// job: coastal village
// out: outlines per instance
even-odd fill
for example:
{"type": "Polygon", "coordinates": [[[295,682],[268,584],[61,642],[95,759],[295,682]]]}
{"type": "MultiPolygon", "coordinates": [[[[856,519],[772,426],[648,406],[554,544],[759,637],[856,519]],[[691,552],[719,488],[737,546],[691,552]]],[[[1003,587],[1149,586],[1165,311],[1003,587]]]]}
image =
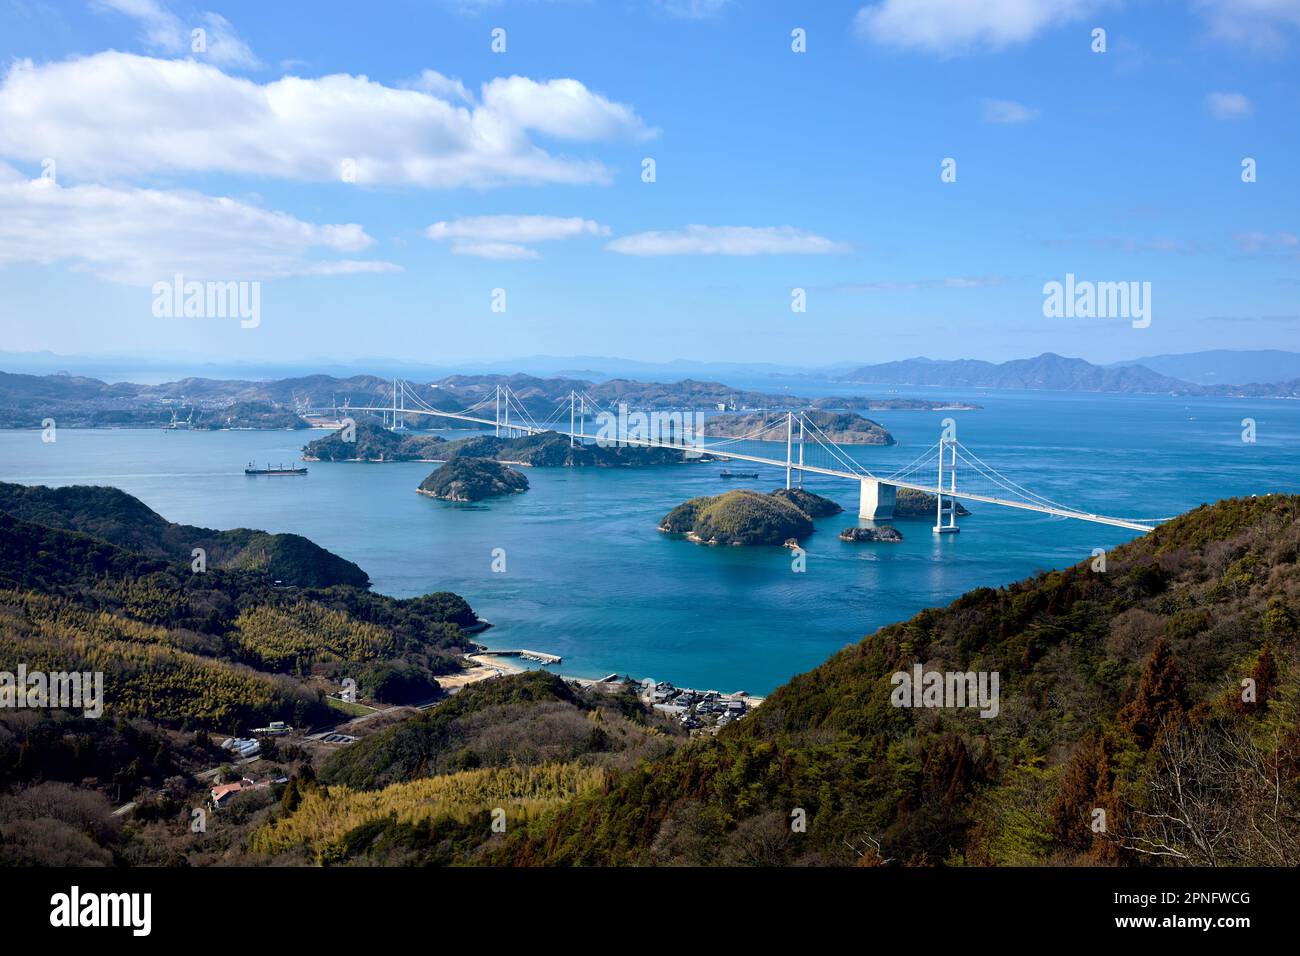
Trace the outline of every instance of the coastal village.
{"type": "MultiPolygon", "coordinates": [[[[343,718],[338,724],[319,729],[296,729],[279,720],[250,731],[250,736],[225,738],[219,745],[232,756],[229,763],[204,774],[214,779],[209,794],[209,806],[217,812],[228,807],[237,797],[286,782],[287,778],[272,758],[283,754],[270,740],[285,740],[300,746],[304,753],[320,758],[365,736],[425,711],[474,683],[522,672],[527,668],[508,659],[515,658],[548,668],[562,663],[561,656],[525,649],[489,649],[481,645],[465,658],[466,670],[438,679],[445,696],[418,706],[385,706],[357,700],[345,689],[329,695],[329,699],[338,703],[343,718]]],[[[608,694],[635,693],[639,701],[651,711],[679,724],[691,737],[710,736],[729,724],[744,718],[765,699],[743,691],[725,692],[678,687],[669,682],[638,681],[629,676],[610,674],[598,680],[567,676],[562,678],[577,687],[608,694]]]]}
{"type": "Polygon", "coordinates": [[[698,691],[690,688],[677,688],[666,682],[659,682],[643,696],[643,700],[648,698],[654,710],[677,719],[686,728],[692,732],[692,736],[714,733],[731,722],[744,718],[751,708],[762,702],[762,698],[751,697],[744,690],[725,695],[715,690],[698,691]]]}
{"type": "MultiPolygon", "coordinates": [[[[742,690],[726,693],[714,689],[704,690],[676,686],[668,682],[638,681],[631,677],[614,673],[597,680],[573,677],[565,677],[571,684],[616,694],[636,687],[641,702],[656,712],[677,721],[694,736],[712,734],[728,724],[744,717],[765,699],[742,690]]],[[[524,649],[512,650],[490,650],[480,647],[479,652],[467,656],[467,661],[478,667],[491,669],[492,673],[477,678],[498,676],[524,669],[516,665],[503,664],[502,657],[513,657],[548,666],[562,664],[562,658],[556,655],[524,649]]]]}

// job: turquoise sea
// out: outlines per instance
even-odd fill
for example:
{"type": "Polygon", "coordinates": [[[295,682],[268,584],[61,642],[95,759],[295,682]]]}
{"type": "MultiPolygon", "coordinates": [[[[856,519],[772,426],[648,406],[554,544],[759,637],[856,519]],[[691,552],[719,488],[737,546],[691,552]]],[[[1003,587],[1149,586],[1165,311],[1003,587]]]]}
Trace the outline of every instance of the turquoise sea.
{"type": "MultiPolygon", "coordinates": [[[[526,647],[564,656],[563,673],[597,677],[613,671],[694,686],[764,693],[879,626],[950,601],[970,588],[1005,584],[1037,571],[1069,565],[1134,536],[1126,530],[973,503],[959,535],[934,536],[927,521],[899,522],[906,541],[898,545],[843,544],[837,531],[856,522],[857,485],[809,477],[804,486],[839,501],[847,514],[821,520],[806,543],[807,572],[792,573],[790,553],[781,548],[731,549],[700,547],[656,532],[661,515],[688,497],[728,490],[716,463],[627,471],[530,468],[528,493],[477,505],[453,505],[415,494],[414,488],[433,466],[421,463],[311,463],[308,477],[246,478],[244,464],[296,460],[305,441],[323,433],[62,429],[53,445],[42,443],[39,431],[0,431],[0,479],[28,484],[111,484],[137,496],[170,520],[216,528],[251,527],[302,534],[363,566],[380,592],[404,596],[435,590],[456,590],[495,626],[482,638],[492,647],[526,647]],[[506,549],[506,573],[491,572],[494,548],[506,549]]],[[[942,417],[956,417],[963,442],[988,462],[1035,492],[1090,512],[1137,517],[1171,515],[1225,496],[1300,491],[1300,404],[1281,401],[1200,400],[1046,392],[942,392],[926,389],[889,393],[971,401],[985,407],[971,412],[866,412],[894,432],[898,446],[855,448],[854,455],[879,475],[909,462],[937,439],[942,417]],[[1257,441],[1243,443],[1241,420],[1256,419],[1257,441]]],[[[784,484],[784,471],[763,468],[760,481],[738,483],[768,491],[784,484]]]]}

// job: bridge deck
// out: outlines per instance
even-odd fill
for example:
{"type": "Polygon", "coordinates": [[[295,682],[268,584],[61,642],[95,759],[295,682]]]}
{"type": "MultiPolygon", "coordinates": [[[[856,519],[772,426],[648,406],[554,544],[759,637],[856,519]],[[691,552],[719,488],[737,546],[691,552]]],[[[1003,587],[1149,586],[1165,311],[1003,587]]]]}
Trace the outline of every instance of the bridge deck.
{"type": "MultiPolygon", "coordinates": [[[[868,479],[896,487],[968,501],[984,503],[1129,529],[1145,533],[1152,530],[1152,526],[1127,519],[1113,517],[962,491],[956,491],[878,476],[866,469],[856,472],[746,454],[709,446],[707,443],[691,449],[720,457],[809,473],[857,481],[868,479]]],[[[499,425],[517,431],[534,434],[550,431],[579,440],[597,441],[599,436],[556,428],[543,428],[524,424],[500,423],[493,419],[457,413],[406,408],[400,413],[426,415],[470,422],[495,428],[499,425]]],[[[621,444],[645,447],[682,448],[681,444],[653,439],[621,439],[621,444]]],[[[353,407],[352,411],[392,412],[389,406],[377,407],[353,407]]]]}

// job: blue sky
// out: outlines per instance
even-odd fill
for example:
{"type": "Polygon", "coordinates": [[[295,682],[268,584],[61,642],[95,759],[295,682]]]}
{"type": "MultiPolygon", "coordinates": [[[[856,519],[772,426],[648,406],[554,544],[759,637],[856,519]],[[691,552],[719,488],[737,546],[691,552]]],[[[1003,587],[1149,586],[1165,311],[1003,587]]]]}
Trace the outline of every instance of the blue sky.
{"type": "Polygon", "coordinates": [[[389,356],[440,364],[538,354],[827,364],[924,356],[1002,360],[1050,350],[1100,361],[1207,348],[1300,348],[1300,0],[985,0],[794,4],[698,0],[298,3],[0,0],[0,318],[0,351],[183,353],[248,361],[389,356]],[[1151,323],[1044,317],[1042,286],[1069,273],[1089,280],[1151,282],[1151,323]],[[180,272],[190,279],[261,282],[261,321],[254,329],[227,318],[157,318],[150,287],[180,272]],[[1257,161],[1258,181],[1242,183],[1242,158],[1257,161]],[[940,163],[955,158],[957,182],[940,182],[940,163]],[[1091,52],[1093,28],[1106,29],[1106,53],[1091,52]],[[807,312],[791,311],[793,288],[806,289],[807,312]],[[791,50],[793,29],[806,30],[806,53],[791,50]],[[506,312],[491,311],[493,289],[506,290],[506,312]],[[644,158],[655,159],[656,182],[641,181],[644,158]],[[492,52],[493,29],[505,29],[505,53],[492,52]],[[192,51],[192,29],[205,29],[206,50],[192,51]],[[40,182],[46,158],[55,160],[53,181],[40,182]]]}

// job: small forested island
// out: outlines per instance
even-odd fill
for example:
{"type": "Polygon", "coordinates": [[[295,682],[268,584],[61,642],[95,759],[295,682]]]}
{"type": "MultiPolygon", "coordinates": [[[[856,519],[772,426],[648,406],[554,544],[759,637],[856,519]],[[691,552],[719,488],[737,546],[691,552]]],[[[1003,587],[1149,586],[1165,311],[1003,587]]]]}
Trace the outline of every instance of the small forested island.
{"type": "Polygon", "coordinates": [[[964,411],[979,410],[983,407],[975,403],[952,400],[929,400],[910,398],[898,398],[886,399],[851,397],[826,397],[813,401],[810,407],[816,409],[839,411],[846,411],[861,407],[875,411],[917,410],[932,411],[964,411]]]}
{"type": "Polygon", "coordinates": [[[489,458],[508,463],[540,467],[596,467],[601,468],[640,467],[712,460],[712,456],[678,448],[585,444],[570,445],[570,438],[552,430],[518,437],[479,436],[448,442],[438,450],[437,457],[447,460],[463,456],[489,458]]]}
{"type": "Polygon", "coordinates": [[[839,535],[840,540],[850,542],[872,542],[901,543],[904,538],[897,529],[886,525],[877,527],[852,527],[842,530],[839,535]]]}
{"type": "MultiPolygon", "coordinates": [[[[905,488],[898,488],[896,492],[896,500],[893,514],[893,518],[935,518],[937,506],[936,496],[926,492],[905,488]]],[[[967,516],[971,513],[959,502],[951,502],[955,507],[957,516],[967,516]]]]}
{"type": "MultiPolygon", "coordinates": [[[[803,413],[807,421],[816,427],[820,434],[831,441],[842,444],[889,445],[897,444],[892,435],[879,423],[852,412],[834,412],[822,410],[810,410],[803,413]]],[[[704,426],[705,434],[709,437],[737,438],[750,435],[771,421],[771,416],[764,413],[754,414],[722,414],[707,419],[704,426]]],[[[784,425],[780,428],[784,435],[784,425]]]]}
{"type": "Polygon", "coordinates": [[[428,461],[447,457],[440,450],[442,446],[450,444],[441,435],[401,434],[372,421],[356,422],[354,441],[345,441],[343,428],[327,436],[310,442],[303,449],[303,459],[309,461],[360,461],[373,462],[396,461],[428,461]]]}
{"type": "MultiPolygon", "coordinates": [[[[693,498],[676,507],[661,520],[658,530],[671,534],[683,534],[690,540],[698,543],[733,546],[786,545],[790,539],[799,540],[811,534],[814,529],[811,515],[799,505],[792,502],[790,492],[782,489],[771,494],[747,490],[731,491],[721,495],[693,498]]],[[[828,507],[839,507],[825,498],[801,490],[799,501],[820,513],[829,515],[828,507]]]]}
{"type": "Polygon", "coordinates": [[[459,502],[472,502],[522,492],[529,488],[528,479],[518,471],[491,459],[470,457],[457,457],[446,462],[424,479],[416,490],[420,493],[443,500],[459,502]]]}

